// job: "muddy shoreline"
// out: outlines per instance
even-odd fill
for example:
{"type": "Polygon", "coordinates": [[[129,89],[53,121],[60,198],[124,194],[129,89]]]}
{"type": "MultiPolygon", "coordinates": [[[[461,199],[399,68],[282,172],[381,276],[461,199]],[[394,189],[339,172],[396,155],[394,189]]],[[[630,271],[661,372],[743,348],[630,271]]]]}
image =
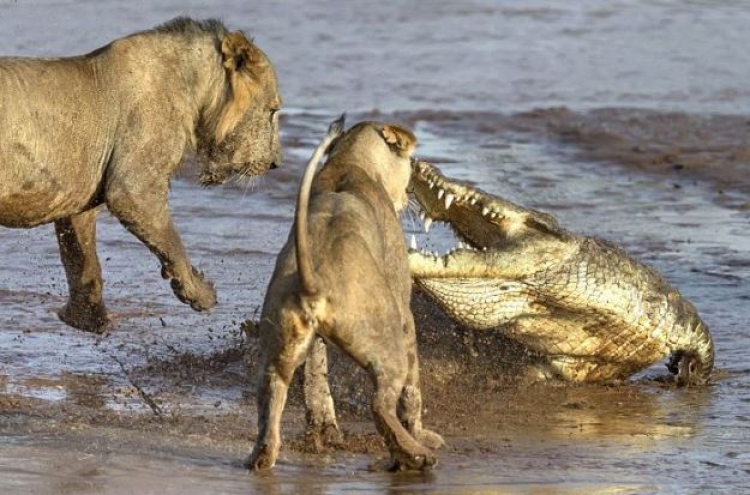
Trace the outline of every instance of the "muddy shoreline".
{"type": "MultiPolygon", "coordinates": [[[[14,394],[0,394],[0,434],[76,446],[84,450],[195,456],[226,457],[221,461],[239,469],[257,434],[254,383],[238,371],[238,365],[254,375],[259,353],[252,331],[246,341],[223,352],[202,356],[184,354],[164,360],[157,358],[144,367],[129,371],[130,386],[114,388],[96,376],[65,375],[55,384],[69,390],[64,401],[47,401],[14,394]],[[217,401],[214,409],[192,410],[190,391],[196,387],[244,388],[243,397],[233,403],[230,411],[220,408],[225,398],[217,401]],[[110,398],[126,395],[141,403],[123,412],[104,407],[110,398]]],[[[605,431],[611,428],[616,435],[640,435],[659,410],[654,404],[658,394],[678,390],[666,372],[652,372],[634,382],[603,385],[571,385],[559,383],[540,383],[528,380],[527,369],[537,357],[496,333],[477,335],[453,323],[418,292],[412,301],[419,337],[425,423],[445,436],[448,444],[440,453],[441,457],[480,456],[489,452],[497,454],[517,444],[545,442],[545,437],[564,437],[574,431],[581,435],[581,418],[605,431]],[[614,427],[604,418],[616,409],[614,427]]],[[[283,459],[296,458],[303,454],[345,457],[351,454],[368,454],[374,459],[387,457],[387,452],[370,419],[369,398],[372,388],[365,373],[335,349],[330,349],[330,382],[346,441],[340,446],[318,450],[304,438],[304,416],[299,375],[292,388],[283,423],[284,438],[283,459]]],[[[705,392],[699,389],[690,393],[700,398],[705,392]]]]}

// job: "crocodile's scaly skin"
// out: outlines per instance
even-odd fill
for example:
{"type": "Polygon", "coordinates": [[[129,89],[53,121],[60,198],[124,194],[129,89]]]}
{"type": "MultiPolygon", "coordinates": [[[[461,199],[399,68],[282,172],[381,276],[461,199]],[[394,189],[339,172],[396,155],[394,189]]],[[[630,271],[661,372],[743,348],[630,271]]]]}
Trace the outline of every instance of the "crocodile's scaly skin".
{"type": "Polygon", "coordinates": [[[527,209],[444,176],[433,166],[424,162],[415,162],[411,188],[426,214],[427,224],[432,219],[448,223],[467,245],[442,257],[411,250],[410,267],[417,284],[452,317],[472,329],[497,328],[548,358],[550,373],[573,382],[623,379],[671,354],[668,367],[682,384],[701,384],[706,382],[713,367],[714,349],[711,335],[692,304],[686,300],[653,269],[634,260],[617,247],[601,240],[574,234],[560,228],[552,215],[527,209]]]}

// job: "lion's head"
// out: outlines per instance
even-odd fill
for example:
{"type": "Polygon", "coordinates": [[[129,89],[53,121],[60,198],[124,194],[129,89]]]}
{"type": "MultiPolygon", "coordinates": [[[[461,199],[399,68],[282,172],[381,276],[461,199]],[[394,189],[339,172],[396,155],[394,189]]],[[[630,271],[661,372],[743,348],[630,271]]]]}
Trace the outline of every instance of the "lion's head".
{"type": "Polygon", "coordinates": [[[232,32],[224,35],[219,47],[224,78],[211,103],[206,109],[196,132],[198,157],[201,167],[199,181],[205,185],[221,184],[231,176],[250,177],[258,175],[281,164],[282,156],[279,135],[279,113],[282,102],[279,92],[275,69],[265,54],[240,32],[232,32]]]}

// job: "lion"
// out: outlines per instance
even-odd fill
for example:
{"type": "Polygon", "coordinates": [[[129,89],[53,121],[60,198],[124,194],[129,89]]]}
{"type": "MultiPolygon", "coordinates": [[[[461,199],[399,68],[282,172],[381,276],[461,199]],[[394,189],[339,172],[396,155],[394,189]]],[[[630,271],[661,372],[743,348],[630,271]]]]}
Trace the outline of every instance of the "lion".
{"type": "MultiPolygon", "coordinates": [[[[403,235],[398,213],[407,203],[407,189],[411,172],[411,155],[416,145],[416,138],[410,131],[397,125],[372,122],[360,122],[343,134],[343,116],[332,127],[309,161],[300,186],[294,226],[278,258],[266,296],[259,326],[262,355],[258,389],[258,438],[246,465],[253,470],[265,470],[274,466],[280,450],[280,422],[289,385],[295,370],[310,352],[325,352],[325,347],[318,345],[319,336],[336,344],[369,373],[375,387],[372,409],[378,431],[385,439],[391,453],[388,469],[428,469],[436,463],[436,457],[430,449],[442,445],[440,436],[422,427],[418,359],[414,321],[410,308],[411,281],[403,235]],[[313,178],[317,163],[330,143],[329,156],[322,170],[313,178]]],[[[308,415],[314,425],[338,429],[325,373],[306,374],[305,392],[317,391],[318,397],[307,397],[308,415]]]]}
{"type": "Polygon", "coordinates": [[[177,18],[155,28],[120,38],[86,55],[51,59],[1,57],[0,65],[0,226],[26,229],[53,221],[69,288],[68,302],[58,313],[63,322],[85,331],[102,332],[110,322],[102,296],[102,276],[95,243],[95,217],[104,206],[157,256],[177,298],[197,311],[207,311],[216,304],[215,289],[196,268],[192,267],[168,210],[169,179],[192,149],[200,165],[199,181],[205,185],[221,184],[231,176],[247,177],[262,174],[282,163],[277,117],[282,104],[274,67],[264,53],[241,32],[230,32],[218,21],[177,18]]]}

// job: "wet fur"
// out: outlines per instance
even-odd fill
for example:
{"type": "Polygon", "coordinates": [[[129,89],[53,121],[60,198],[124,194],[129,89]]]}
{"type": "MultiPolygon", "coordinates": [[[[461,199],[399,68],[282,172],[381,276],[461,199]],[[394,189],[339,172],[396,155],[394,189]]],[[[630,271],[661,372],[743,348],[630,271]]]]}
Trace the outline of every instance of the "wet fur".
{"type": "Polygon", "coordinates": [[[219,184],[232,175],[250,176],[263,173],[281,161],[276,112],[281,104],[274,69],[263,53],[240,32],[228,32],[220,22],[179,18],[153,29],[121,38],[86,55],[59,59],[0,58],[0,225],[25,229],[54,221],[70,292],[69,301],[59,314],[67,324],[89,331],[103,331],[109,320],[102,296],[102,274],[96,251],[95,217],[103,205],[160,259],[163,277],[169,279],[176,297],[198,311],[208,310],[217,302],[214,288],[190,262],[170,216],[167,202],[170,178],[189,149],[195,151],[202,166],[201,183],[219,184]]]}
{"type": "Polygon", "coordinates": [[[407,130],[394,125],[367,122],[358,124],[335,140],[324,168],[315,176],[307,204],[307,191],[316,160],[311,159],[301,187],[296,217],[296,226],[279,256],[266,297],[260,324],[261,347],[263,351],[258,392],[259,434],[255,447],[247,463],[251,469],[270,469],[276,461],[281,443],[280,422],[288,388],[295,370],[307,357],[305,387],[309,426],[316,432],[335,437],[339,433],[325,371],[325,347],[320,339],[335,343],[369,373],[375,386],[372,408],[378,430],[385,438],[391,452],[391,467],[395,469],[425,469],[435,464],[435,456],[423,443],[435,448],[443,442],[439,436],[422,428],[418,362],[414,324],[410,308],[411,283],[401,225],[397,213],[406,203],[406,190],[410,174],[410,155],[416,144],[414,136],[407,130]]]}

